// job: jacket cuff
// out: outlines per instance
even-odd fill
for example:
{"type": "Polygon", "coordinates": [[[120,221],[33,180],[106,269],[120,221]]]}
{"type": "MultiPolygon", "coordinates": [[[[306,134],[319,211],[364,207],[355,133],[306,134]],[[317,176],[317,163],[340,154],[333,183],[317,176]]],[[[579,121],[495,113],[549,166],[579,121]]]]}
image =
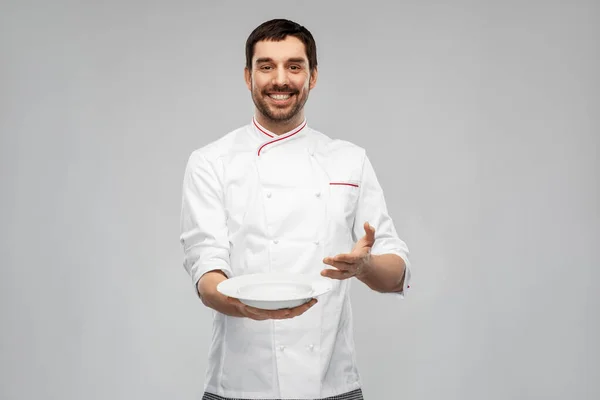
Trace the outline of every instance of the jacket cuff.
{"type": "Polygon", "coordinates": [[[226,275],[228,279],[232,277],[233,274],[229,266],[223,265],[220,266],[215,264],[210,265],[212,266],[199,267],[195,268],[193,275],[192,273],[193,278],[194,290],[199,299],[201,297],[198,290],[198,283],[202,276],[208,272],[220,270],[226,275]]]}

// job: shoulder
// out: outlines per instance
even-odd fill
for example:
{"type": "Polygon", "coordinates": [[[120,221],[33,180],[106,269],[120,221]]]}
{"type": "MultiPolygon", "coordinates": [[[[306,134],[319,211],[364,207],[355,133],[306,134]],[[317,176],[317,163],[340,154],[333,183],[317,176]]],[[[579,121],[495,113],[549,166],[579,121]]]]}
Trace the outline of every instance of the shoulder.
{"type": "Polygon", "coordinates": [[[240,138],[243,138],[247,136],[246,130],[248,129],[248,124],[228,132],[219,138],[200,147],[193,150],[189,156],[188,160],[188,164],[192,165],[196,165],[200,163],[204,163],[213,164],[217,162],[224,156],[234,151],[240,142],[240,138]]]}
{"type": "Polygon", "coordinates": [[[317,143],[315,150],[322,156],[331,160],[336,160],[362,164],[366,156],[366,149],[350,141],[341,139],[333,138],[317,130],[311,129],[311,132],[315,138],[317,143]]]}

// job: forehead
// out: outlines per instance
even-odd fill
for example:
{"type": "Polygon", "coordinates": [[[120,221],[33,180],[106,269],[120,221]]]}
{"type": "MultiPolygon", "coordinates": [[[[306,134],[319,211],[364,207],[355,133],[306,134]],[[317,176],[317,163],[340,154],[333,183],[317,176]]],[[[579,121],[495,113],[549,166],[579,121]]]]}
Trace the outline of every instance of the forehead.
{"type": "Polygon", "coordinates": [[[305,45],[301,40],[293,36],[287,36],[284,40],[278,41],[274,41],[268,40],[260,41],[255,44],[253,59],[262,58],[270,58],[276,61],[284,61],[290,58],[302,58],[307,60],[305,45]]]}

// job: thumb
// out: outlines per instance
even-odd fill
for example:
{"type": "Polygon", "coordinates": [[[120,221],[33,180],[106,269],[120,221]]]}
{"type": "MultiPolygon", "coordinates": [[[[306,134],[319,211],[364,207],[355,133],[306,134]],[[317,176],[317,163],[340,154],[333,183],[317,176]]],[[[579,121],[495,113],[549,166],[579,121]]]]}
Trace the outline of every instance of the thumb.
{"type": "Polygon", "coordinates": [[[366,236],[367,241],[371,243],[375,241],[375,228],[371,226],[368,222],[365,222],[364,225],[366,236]]]}

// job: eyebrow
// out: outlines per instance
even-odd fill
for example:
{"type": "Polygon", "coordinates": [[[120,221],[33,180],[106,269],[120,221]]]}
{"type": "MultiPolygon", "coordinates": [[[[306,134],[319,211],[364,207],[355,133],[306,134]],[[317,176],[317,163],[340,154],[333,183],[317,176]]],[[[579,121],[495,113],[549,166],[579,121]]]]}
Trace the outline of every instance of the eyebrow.
{"type": "Polygon", "coordinates": [[[293,63],[304,64],[306,62],[305,59],[301,58],[290,58],[288,61],[288,62],[293,63]]]}
{"type": "MultiPolygon", "coordinates": [[[[291,58],[287,60],[288,63],[292,63],[305,64],[306,62],[306,60],[302,58],[291,58]]],[[[273,59],[268,57],[264,57],[256,59],[256,64],[258,64],[268,62],[273,62],[273,59]]]]}

